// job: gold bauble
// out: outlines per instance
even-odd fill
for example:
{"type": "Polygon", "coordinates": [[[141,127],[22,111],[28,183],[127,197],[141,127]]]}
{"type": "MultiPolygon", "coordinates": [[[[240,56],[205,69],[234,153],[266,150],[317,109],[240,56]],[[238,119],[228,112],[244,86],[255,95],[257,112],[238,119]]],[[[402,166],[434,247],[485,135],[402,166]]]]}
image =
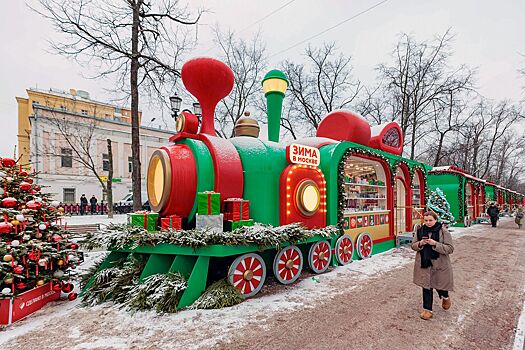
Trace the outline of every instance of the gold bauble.
{"type": "Polygon", "coordinates": [[[57,263],[59,266],[63,266],[64,265],[64,261],[61,259],[57,261],[57,263]]]}
{"type": "Polygon", "coordinates": [[[63,207],[59,207],[57,210],[60,212],[64,212],[64,208],[63,207]]]}
{"type": "Polygon", "coordinates": [[[37,286],[41,286],[44,285],[45,281],[44,283],[44,280],[39,280],[36,282],[37,286]]]}
{"type": "Polygon", "coordinates": [[[3,261],[8,262],[10,262],[12,259],[12,255],[8,254],[6,254],[5,256],[4,254],[3,261]]]}
{"type": "Polygon", "coordinates": [[[3,282],[8,285],[13,283],[14,279],[15,278],[9,277],[8,277],[4,279],[3,282]]]}
{"type": "Polygon", "coordinates": [[[20,224],[21,223],[17,220],[12,220],[11,223],[12,225],[16,226],[20,224]]]}

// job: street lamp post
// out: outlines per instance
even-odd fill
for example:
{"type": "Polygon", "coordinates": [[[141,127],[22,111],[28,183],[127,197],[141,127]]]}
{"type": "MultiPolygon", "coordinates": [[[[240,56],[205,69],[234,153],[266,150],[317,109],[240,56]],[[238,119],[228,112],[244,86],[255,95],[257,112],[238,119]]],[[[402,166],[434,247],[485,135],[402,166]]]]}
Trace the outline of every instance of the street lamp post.
{"type": "Polygon", "coordinates": [[[267,102],[268,128],[268,140],[271,141],[278,142],[279,138],[280,122],[283,102],[286,90],[289,84],[287,79],[284,73],[278,70],[272,70],[266,74],[262,82],[263,88],[267,102]]]}
{"type": "Polygon", "coordinates": [[[182,102],[182,98],[177,95],[170,97],[170,102],[172,113],[172,117],[174,120],[177,116],[180,110],[180,107],[182,102]]]}

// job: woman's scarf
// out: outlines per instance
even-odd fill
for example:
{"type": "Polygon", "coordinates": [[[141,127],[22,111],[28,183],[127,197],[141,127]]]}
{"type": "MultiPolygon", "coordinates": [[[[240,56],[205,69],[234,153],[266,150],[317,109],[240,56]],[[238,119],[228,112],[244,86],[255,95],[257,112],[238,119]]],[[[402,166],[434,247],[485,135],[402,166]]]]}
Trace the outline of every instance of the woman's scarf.
{"type": "MultiPolygon", "coordinates": [[[[434,226],[430,227],[423,225],[418,229],[417,234],[418,241],[421,241],[423,236],[428,236],[426,237],[431,238],[437,242],[439,242],[439,235],[442,227],[441,223],[437,222],[434,226]]],[[[439,253],[434,250],[430,245],[426,244],[421,251],[421,267],[426,268],[432,266],[432,261],[430,260],[434,260],[439,257],[439,253]]]]}

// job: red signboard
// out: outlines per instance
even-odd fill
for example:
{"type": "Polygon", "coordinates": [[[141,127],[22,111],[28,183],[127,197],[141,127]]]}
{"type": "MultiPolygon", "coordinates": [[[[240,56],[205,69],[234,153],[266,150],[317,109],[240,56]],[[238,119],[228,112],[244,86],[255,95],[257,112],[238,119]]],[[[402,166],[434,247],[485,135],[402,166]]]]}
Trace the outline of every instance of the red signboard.
{"type": "Polygon", "coordinates": [[[298,164],[314,166],[318,166],[320,163],[320,151],[316,148],[298,144],[290,144],[287,148],[286,153],[288,162],[292,164],[298,164]]]}
{"type": "Polygon", "coordinates": [[[58,300],[60,297],[60,291],[54,291],[50,282],[42,286],[32,289],[19,295],[12,299],[4,299],[0,300],[0,324],[5,325],[19,320],[29,315],[43,307],[47,302],[58,300]]]}

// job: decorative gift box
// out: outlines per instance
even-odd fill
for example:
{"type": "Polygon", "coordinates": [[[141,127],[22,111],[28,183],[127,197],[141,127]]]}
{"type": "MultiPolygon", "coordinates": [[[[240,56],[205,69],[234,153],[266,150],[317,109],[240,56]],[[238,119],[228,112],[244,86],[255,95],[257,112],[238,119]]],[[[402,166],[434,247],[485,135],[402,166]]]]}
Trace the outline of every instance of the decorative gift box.
{"type": "Polygon", "coordinates": [[[197,214],[196,217],[196,229],[209,229],[216,230],[219,232],[223,232],[223,214],[215,215],[203,215],[197,214]]]}
{"type": "Polygon", "coordinates": [[[159,214],[157,213],[142,211],[139,212],[132,213],[128,215],[128,223],[133,226],[143,227],[148,231],[157,231],[157,225],[159,214]]]}
{"type": "Polygon", "coordinates": [[[246,226],[253,226],[254,224],[253,218],[248,220],[233,221],[229,220],[228,220],[224,222],[224,227],[225,231],[233,231],[241,227],[246,226]]]}
{"type": "Polygon", "coordinates": [[[200,215],[220,215],[220,194],[212,191],[207,191],[205,192],[201,192],[197,193],[197,213],[200,215]]]}
{"type": "Polygon", "coordinates": [[[182,218],[176,215],[170,215],[172,216],[165,217],[160,219],[161,225],[161,229],[170,229],[181,230],[182,228],[182,218]]]}
{"type": "Polygon", "coordinates": [[[225,213],[225,220],[237,221],[244,220],[248,220],[250,212],[249,200],[245,200],[241,198],[229,198],[224,201],[225,205],[224,209],[225,213]]]}

